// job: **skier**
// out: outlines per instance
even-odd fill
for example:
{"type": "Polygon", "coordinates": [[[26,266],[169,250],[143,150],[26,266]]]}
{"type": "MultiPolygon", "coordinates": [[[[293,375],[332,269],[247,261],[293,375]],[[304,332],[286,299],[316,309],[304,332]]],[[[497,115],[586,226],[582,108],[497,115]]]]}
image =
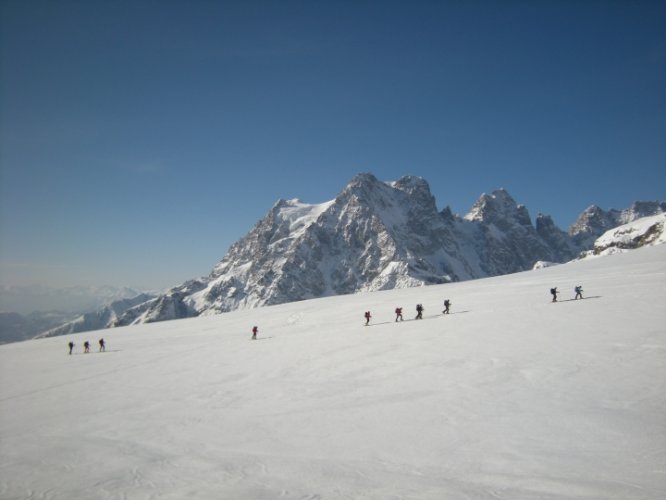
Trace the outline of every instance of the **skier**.
{"type": "Polygon", "coordinates": [[[105,352],[105,342],[103,338],[100,338],[98,342],[99,342],[100,348],[99,347],[99,352],[105,352]]]}
{"type": "Polygon", "coordinates": [[[90,351],[90,343],[87,341],[85,341],[84,344],[84,353],[89,353],[90,351]]]}
{"type": "Polygon", "coordinates": [[[397,307],[395,310],[396,317],[395,321],[397,322],[398,320],[403,321],[402,311],[402,307],[397,307]]]}
{"type": "Polygon", "coordinates": [[[444,308],[443,314],[450,314],[450,307],[451,303],[449,299],[445,299],[444,301],[444,305],[445,309],[444,308]]]}
{"type": "Polygon", "coordinates": [[[553,297],[552,300],[552,302],[557,302],[557,293],[558,295],[557,287],[555,287],[550,289],[550,292],[553,297]]]}
{"type": "Polygon", "coordinates": [[[73,341],[71,341],[68,343],[69,349],[69,355],[71,355],[74,347],[74,345],[73,341]]]}
{"type": "Polygon", "coordinates": [[[370,311],[366,311],[364,315],[366,319],[366,321],[365,326],[369,325],[370,319],[371,319],[371,315],[370,311]]]}
{"type": "Polygon", "coordinates": [[[422,319],[422,314],[424,309],[422,305],[423,304],[417,304],[416,308],[417,312],[417,315],[415,319],[422,319]]]}
{"type": "Polygon", "coordinates": [[[576,292],[575,298],[576,300],[580,298],[581,299],[583,299],[582,292],[582,286],[579,285],[575,287],[575,294],[576,292]]]}
{"type": "Polygon", "coordinates": [[[253,332],[252,339],[257,339],[258,327],[256,326],[255,325],[252,329],[252,334],[253,332]]]}

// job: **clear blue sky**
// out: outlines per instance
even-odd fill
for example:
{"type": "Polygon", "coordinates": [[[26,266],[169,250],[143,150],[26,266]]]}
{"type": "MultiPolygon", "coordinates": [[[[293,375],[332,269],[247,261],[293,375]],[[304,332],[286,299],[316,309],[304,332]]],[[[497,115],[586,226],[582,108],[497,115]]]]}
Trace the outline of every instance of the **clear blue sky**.
{"type": "Polygon", "coordinates": [[[440,209],[447,205],[464,215],[481,193],[504,187],[534,215],[547,212],[565,230],[589,204],[623,209],[636,200],[666,200],[666,3],[662,1],[286,1],[0,0],[0,276],[4,285],[39,283],[51,285],[106,284],[159,288],[207,274],[232,243],[249,231],[278,198],[296,198],[316,204],[333,198],[356,173],[370,171],[383,181],[418,174],[429,182],[440,209]]]}

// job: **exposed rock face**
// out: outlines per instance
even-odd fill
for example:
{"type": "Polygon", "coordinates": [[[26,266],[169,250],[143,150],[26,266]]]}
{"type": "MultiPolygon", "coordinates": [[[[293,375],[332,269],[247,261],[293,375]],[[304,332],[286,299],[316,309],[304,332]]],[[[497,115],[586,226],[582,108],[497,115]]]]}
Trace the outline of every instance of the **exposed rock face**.
{"type": "Polygon", "coordinates": [[[662,213],[657,215],[640,218],[607,231],[595,241],[593,249],[583,253],[582,258],[593,256],[606,255],[613,253],[631,250],[647,246],[651,246],[666,243],[666,213],[662,213]]]}
{"type": "Polygon", "coordinates": [[[558,228],[554,223],[551,217],[547,215],[538,214],[536,220],[536,232],[551,250],[558,260],[569,260],[573,259],[577,256],[581,249],[566,232],[558,228]]]}

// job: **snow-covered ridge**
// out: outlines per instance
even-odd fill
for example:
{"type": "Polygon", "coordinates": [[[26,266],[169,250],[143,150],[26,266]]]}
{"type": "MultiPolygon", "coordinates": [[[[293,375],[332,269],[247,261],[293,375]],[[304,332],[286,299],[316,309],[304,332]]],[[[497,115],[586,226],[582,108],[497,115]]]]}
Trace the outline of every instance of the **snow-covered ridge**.
{"type": "Polygon", "coordinates": [[[58,336],[87,331],[100,329],[115,325],[120,317],[129,310],[138,305],[154,299],[154,295],[148,294],[140,294],[132,298],[117,300],[102,308],[96,311],[84,314],[75,319],[55,328],[50,329],[36,336],[35,338],[44,338],[58,336]]]}
{"type": "Polygon", "coordinates": [[[289,223],[289,230],[292,237],[297,237],[303,231],[316,221],[318,217],[332,205],[335,200],[319,204],[306,204],[297,199],[283,201],[278,203],[278,218],[289,223]]]}
{"type": "Polygon", "coordinates": [[[606,232],[595,241],[593,249],[584,253],[584,256],[592,256],[607,255],[613,253],[622,252],[646,246],[652,246],[666,243],[666,214],[663,213],[648,217],[644,217],[622,225],[606,232]]]}

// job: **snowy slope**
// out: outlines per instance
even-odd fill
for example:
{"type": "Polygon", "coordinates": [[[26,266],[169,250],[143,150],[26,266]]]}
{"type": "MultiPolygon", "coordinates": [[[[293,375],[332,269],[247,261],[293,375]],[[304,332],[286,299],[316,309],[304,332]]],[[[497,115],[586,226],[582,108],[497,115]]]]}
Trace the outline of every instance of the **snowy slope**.
{"type": "Polygon", "coordinates": [[[666,244],[621,254],[484,280],[325,298],[218,315],[127,327],[0,346],[0,498],[99,499],[273,499],[277,498],[450,499],[656,499],[666,497],[666,326],[662,304],[666,299],[666,244]],[[83,340],[107,339],[107,353],[80,354],[83,340]],[[398,304],[405,307],[407,321],[396,325],[392,311],[398,304]],[[411,320],[415,303],[425,304],[425,320],[411,320]],[[573,286],[583,284],[587,300],[573,302],[573,286]],[[444,298],[452,299],[452,315],[437,316],[444,298]],[[556,285],[562,292],[561,303],[551,304],[548,289],[556,285]],[[71,338],[77,343],[76,354],[68,357],[65,343],[71,338]],[[363,310],[373,312],[373,326],[363,327],[363,310]],[[260,327],[259,341],[248,340],[254,323],[260,327]]]}

